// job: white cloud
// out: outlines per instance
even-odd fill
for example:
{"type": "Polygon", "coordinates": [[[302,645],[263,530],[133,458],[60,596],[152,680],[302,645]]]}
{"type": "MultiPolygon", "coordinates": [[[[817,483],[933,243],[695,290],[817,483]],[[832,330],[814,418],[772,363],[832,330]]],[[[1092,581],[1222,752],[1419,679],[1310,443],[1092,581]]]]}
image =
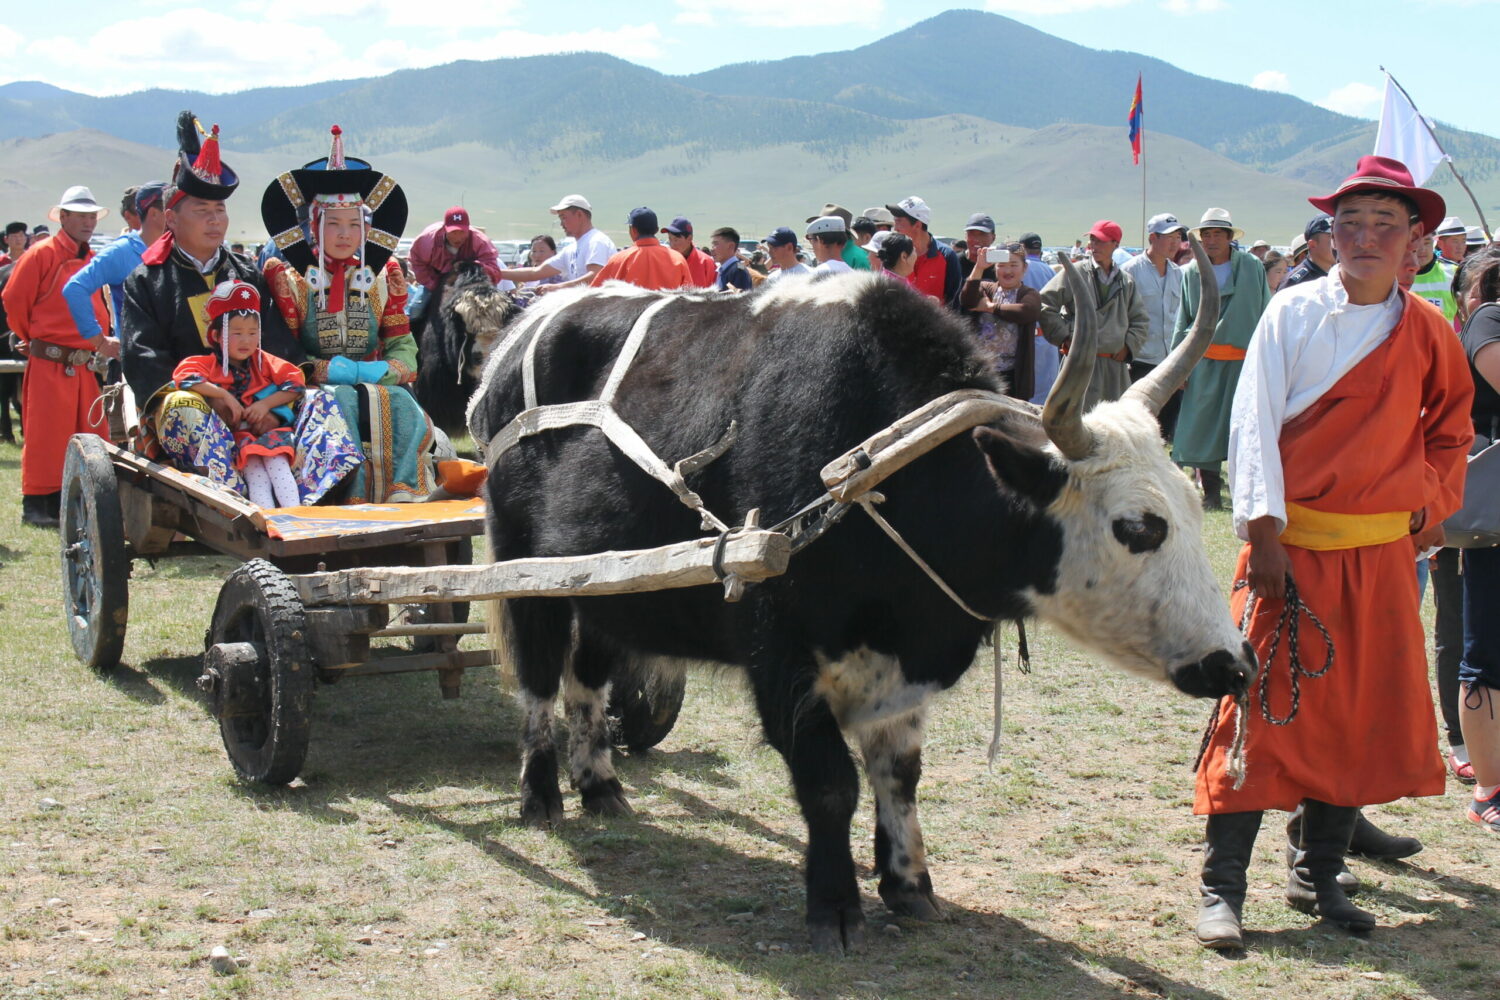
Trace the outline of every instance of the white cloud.
{"type": "Polygon", "coordinates": [[[1352,82],[1333,90],[1316,104],[1336,112],[1357,117],[1373,118],[1379,113],[1383,98],[1383,92],[1379,88],[1360,82],[1352,82]]]}
{"type": "Polygon", "coordinates": [[[740,0],[674,0],[679,10],[673,21],[680,24],[710,26],[717,24],[721,15],[736,22],[763,27],[822,27],[852,24],[877,26],[884,12],[884,0],[827,0],[790,6],[758,5],[740,0]]]}
{"type": "Polygon", "coordinates": [[[1279,92],[1289,92],[1289,81],[1286,73],[1276,70],[1265,70],[1255,75],[1250,83],[1251,88],[1279,92]]]}
{"type": "Polygon", "coordinates": [[[237,6],[248,15],[257,15],[271,20],[301,24],[335,24],[341,21],[365,20],[374,25],[399,28],[423,28],[446,34],[457,34],[479,28],[500,28],[514,22],[521,0],[319,0],[310,4],[305,0],[244,0],[237,6]]]}
{"type": "Polygon", "coordinates": [[[1048,3],[1043,0],[986,0],[984,7],[988,10],[1001,13],[1023,13],[1035,15],[1056,15],[1077,13],[1106,8],[1115,8],[1128,5],[1134,0],[1052,0],[1048,3]]]}
{"type": "Polygon", "coordinates": [[[19,52],[24,41],[23,37],[18,32],[0,23],[0,57],[11,57],[19,52]]]}
{"type": "Polygon", "coordinates": [[[285,25],[255,20],[242,20],[218,12],[198,10],[191,19],[171,14],[132,19],[106,26],[85,39],[66,36],[39,39],[26,46],[27,55],[42,57],[58,67],[71,67],[66,86],[92,93],[123,93],[149,86],[226,92],[265,84],[269,80],[293,83],[358,75],[360,67],[342,58],[340,44],[321,27],[313,26],[287,32],[285,25]],[[119,45],[122,37],[134,40],[129,47],[119,45]]]}
{"type": "Polygon", "coordinates": [[[1224,0],[1164,0],[1161,4],[1162,9],[1170,13],[1182,15],[1215,12],[1227,9],[1227,5],[1224,0]]]}

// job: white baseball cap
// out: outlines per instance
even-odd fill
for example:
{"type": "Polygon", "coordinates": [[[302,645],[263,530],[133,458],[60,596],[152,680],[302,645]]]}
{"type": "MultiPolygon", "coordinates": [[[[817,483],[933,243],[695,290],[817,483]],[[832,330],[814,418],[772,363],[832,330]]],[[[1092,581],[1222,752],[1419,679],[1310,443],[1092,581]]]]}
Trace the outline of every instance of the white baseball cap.
{"type": "Polygon", "coordinates": [[[816,218],[807,225],[804,235],[808,237],[832,233],[846,233],[847,229],[842,218],[835,216],[824,216],[816,218]]]}
{"type": "Polygon", "coordinates": [[[1169,213],[1163,213],[1152,217],[1148,222],[1147,228],[1150,234],[1161,235],[1177,231],[1186,233],[1187,227],[1173,215],[1169,213]]]}
{"type": "Polygon", "coordinates": [[[885,207],[895,215],[900,214],[908,216],[925,225],[930,223],[932,213],[929,207],[922,198],[915,196],[908,196],[897,203],[885,207]]]}
{"type": "Polygon", "coordinates": [[[588,200],[580,194],[571,194],[564,197],[558,204],[551,207],[548,211],[555,214],[565,209],[572,208],[592,212],[592,207],[588,200]]]}

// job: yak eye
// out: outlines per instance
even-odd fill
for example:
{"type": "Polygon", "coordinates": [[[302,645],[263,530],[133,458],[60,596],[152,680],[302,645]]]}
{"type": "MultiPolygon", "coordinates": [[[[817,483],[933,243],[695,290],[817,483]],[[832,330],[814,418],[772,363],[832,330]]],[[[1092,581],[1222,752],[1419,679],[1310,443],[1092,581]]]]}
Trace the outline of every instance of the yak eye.
{"type": "Polygon", "coordinates": [[[1119,542],[1127,547],[1131,553],[1138,554],[1159,549],[1166,539],[1168,532],[1167,522],[1159,516],[1148,512],[1138,518],[1116,518],[1112,523],[1113,534],[1119,542]]]}

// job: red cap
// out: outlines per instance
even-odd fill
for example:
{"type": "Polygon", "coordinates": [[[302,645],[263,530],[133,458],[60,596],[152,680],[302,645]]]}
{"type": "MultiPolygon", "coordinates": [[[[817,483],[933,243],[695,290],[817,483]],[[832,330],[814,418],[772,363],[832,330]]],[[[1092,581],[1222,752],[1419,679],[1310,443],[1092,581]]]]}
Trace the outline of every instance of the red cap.
{"type": "Polygon", "coordinates": [[[444,214],[444,231],[461,230],[470,230],[470,219],[467,210],[461,206],[454,206],[444,214]]]}
{"type": "Polygon", "coordinates": [[[1434,191],[1416,186],[1410,173],[1403,163],[1392,158],[1367,154],[1359,159],[1354,173],[1347,178],[1334,193],[1320,198],[1309,198],[1309,202],[1321,211],[1333,216],[1338,199],[1356,193],[1387,194],[1404,196],[1417,206],[1419,218],[1425,233],[1433,233],[1444,218],[1446,210],[1444,199],[1434,191]]]}
{"type": "Polygon", "coordinates": [[[1118,242],[1122,240],[1124,230],[1116,223],[1109,220],[1100,220],[1095,223],[1089,232],[1089,235],[1105,241],[1118,242]]]}

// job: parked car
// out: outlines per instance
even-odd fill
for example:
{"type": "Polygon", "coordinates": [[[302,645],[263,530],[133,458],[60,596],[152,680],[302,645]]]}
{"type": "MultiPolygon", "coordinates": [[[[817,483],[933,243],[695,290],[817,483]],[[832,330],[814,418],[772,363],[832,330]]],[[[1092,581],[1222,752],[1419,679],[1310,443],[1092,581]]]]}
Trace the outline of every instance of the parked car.
{"type": "Polygon", "coordinates": [[[529,251],[530,243],[526,241],[506,240],[497,240],[493,242],[500,262],[504,267],[518,267],[526,265],[526,257],[529,251]]]}

